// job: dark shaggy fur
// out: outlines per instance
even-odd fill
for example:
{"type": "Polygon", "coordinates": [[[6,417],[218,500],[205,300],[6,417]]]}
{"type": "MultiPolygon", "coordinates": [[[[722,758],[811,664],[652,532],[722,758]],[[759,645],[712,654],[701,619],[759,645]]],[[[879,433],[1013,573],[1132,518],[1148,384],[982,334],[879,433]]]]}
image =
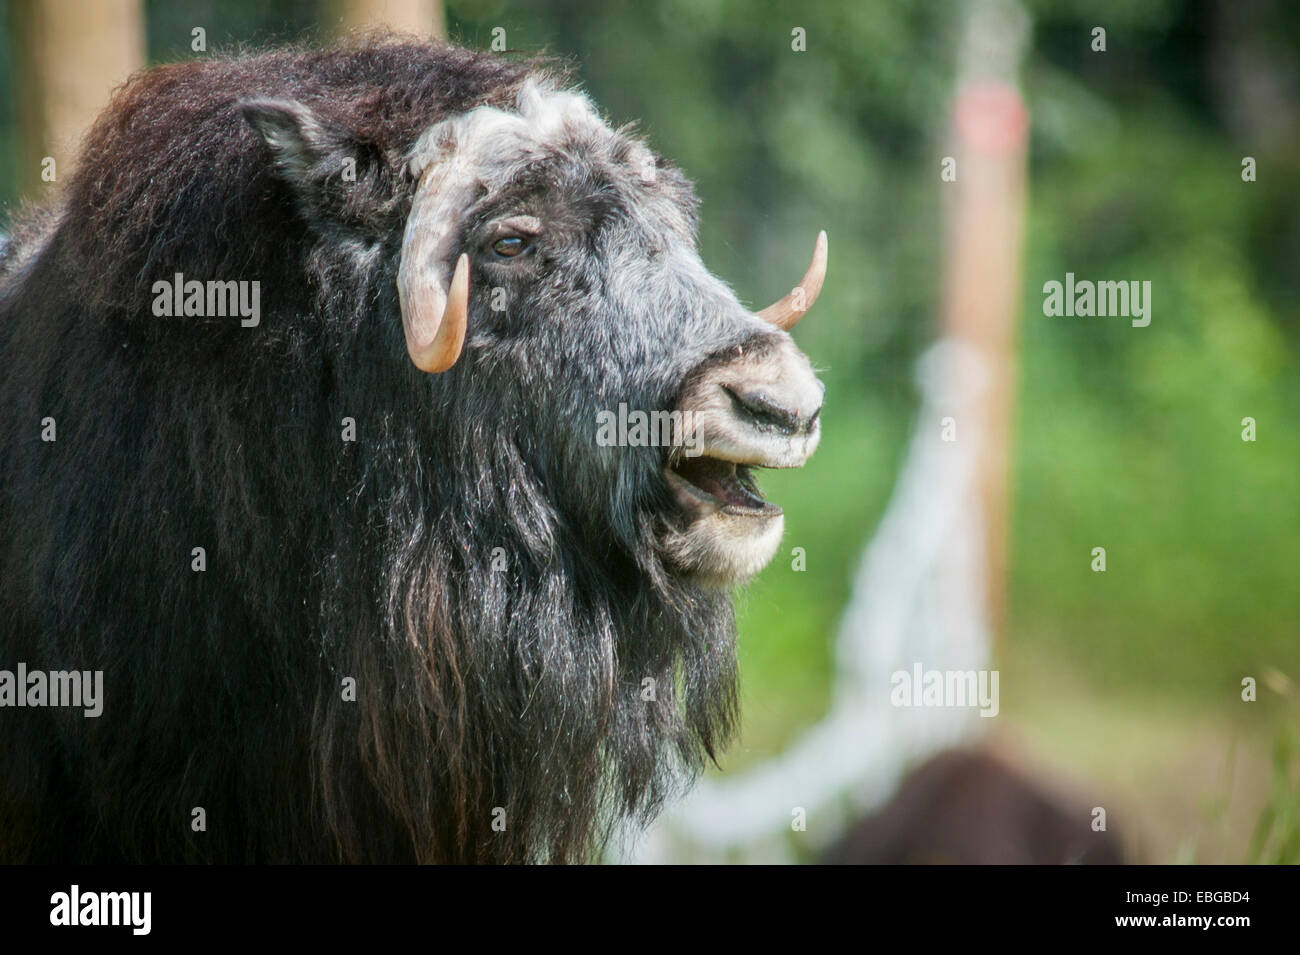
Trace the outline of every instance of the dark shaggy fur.
{"type": "MultiPolygon", "coordinates": [[[[460,363],[442,376],[419,373],[405,355],[395,284],[402,230],[414,187],[401,159],[429,124],[478,104],[508,104],[532,66],[424,43],[388,41],[329,51],[292,50],[160,67],[132,79],[91,131],[77,172],[56,206],[18,222],[0,273],[0,668],[104,670],[104,715],[92,720],[70,709],[0,709],[0,857],[7,861],[570,861],[590,859],[623,814],[646,820],[730,736],[734,707],[734,635],[729,597],[676,579],[652,547],[655,520],[666,504],[656,448],[596,454],[587,422],[619,401],[664,409],[711,351],[734,348],[743,333],[719,327],[707,348],[675,325],[668,306],[706,309],[685,286],[647,290],[647,304],[609,304],[601,268],[575,272],[559,253],[537,261],[540,274],[577,275],[567,287],[519,285],[507,316],[487,310],[489,286],[508,282],[475,265],[469,339],[460,363]],[[151,284],[178,271],[188,278],[261,281],[261,326],[249,330],[232,318],[154,318],[151,284]],[[264,97],[297,100],[321,119],[321,135],[302,178],[288,182],[239,103],[264,97]],[[336,174],[344,157],[357,160],[357,183],[344,188],[336,174]],[[57,442],[41,441],[41,419],[57,419],[57,442]],[[191,570],[193,547],[207,548],[207,572],[191,570]],[[356,443],[341,441],[342,418],[356,419],[356,443]],[[193,808],[206,810],[207,831],[191,831],[193,808]],[[357,702],[342,699],[343,678],[356,678],[357,702]],[[643,679],[657,680],[657,701],[642,700],[643,679]]],[[[640,212],[613,157],[557,156],[517,189],[535,205],[559,200],[589,259],[613,243],[654,255],[678,236],[640,212]]],[[[691,218],[689,186],[666,165],[650,196],[691,218]]]]}

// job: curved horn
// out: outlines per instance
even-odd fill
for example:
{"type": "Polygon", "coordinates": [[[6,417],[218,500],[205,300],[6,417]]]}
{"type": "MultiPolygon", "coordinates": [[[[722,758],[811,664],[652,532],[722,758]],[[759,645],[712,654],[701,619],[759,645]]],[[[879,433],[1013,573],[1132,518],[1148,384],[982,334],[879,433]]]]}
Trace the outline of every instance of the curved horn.
{"type": "Polygon", "coordinates": [[[450,285],[444,288],[439,274],[440,268],[450,257],[459,194],[458,183],[444,170],[440,175],[431,169],[419,185],[406,226],[397,284],[405,338],[409,356],[418,369],[430,373],[443,372],[454,365],[461,353],[467,327],[469,280],[469,260],[466,254],[459,255],[450,285]]]}
{"type": "MultiPolygon", "coordinates": [[[[441,290],[437,290],[444,303],[440,316],[434,317],[431,313],[436,307],[434,294],[426,295],[428,302],[422,301],[412,309],[413,318],[408,322],[404,308],[404,326],[408,351],[412,361],[420,370],[430,373],[438,373],[449,369],[458,359],[462,349],[467,327],[469,280],[469,259],[467,254],[462,253],[459,258],[447,293],[441,297],[441,290]],[[419,332],[430,327],[435,331],[431,341],[420,341],[419,332]]],[[[399,285],[399,299],[404,298],[399,285]]]]}
{"type": "Polygon", "coordinates": [[[798,286],[782,299],[757,313],[763,319],[785,330],[792,328],[814,304],[821,290],[825,277],[828,249],[827,233],[823,230],[818,234],[810,266],[798,286]]]}

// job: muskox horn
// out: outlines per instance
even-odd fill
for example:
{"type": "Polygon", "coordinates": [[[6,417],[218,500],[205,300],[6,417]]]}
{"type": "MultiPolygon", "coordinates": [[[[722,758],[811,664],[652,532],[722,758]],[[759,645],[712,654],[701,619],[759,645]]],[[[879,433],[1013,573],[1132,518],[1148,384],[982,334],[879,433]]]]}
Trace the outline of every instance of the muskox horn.
{"type": "Polygon", "coordinates": [[[450,258],[459,192],[450,176],[437,174],[431,169],[419,185],[406,228],[398,277],[399,300],[407,349],[412,362],[422,371],[436,373],[447,370],[458,360],[462,349],[467,327],[469,283],[469,260],[466,254],[459,255],[450,284],[444,289],[439,271],[450,258]]]}
{"type": "Polygon", "coordinates": [[[445,295],[436,287],[426,289],[426,295],[412,295],[409,310],[405,303],[406,296],[403,285],[399,283],[399,300],[403,300],[403,321],[408,352],[412,361],[420,370],[430,373],[444,372],[456,362],[461,352],[467,327],[469,280],[469,257],[462,253],[459,258],[448,290],[445,295]],[[438,298],[442,299],[441,315],[433,314],[438,311],[438,298]],[[433,332],[432,340],[428,340],[428,328],[433,332]]]}
{"type": "Polygon", "coordinates": [[[757,313],[763,319],[785,330],[792,328],[814,304],[821,290],[824,281],[827,262],[828,244],[827,233],[823,230],[818,234],[810,266],[798,286],[782,299],[757,313]]]}

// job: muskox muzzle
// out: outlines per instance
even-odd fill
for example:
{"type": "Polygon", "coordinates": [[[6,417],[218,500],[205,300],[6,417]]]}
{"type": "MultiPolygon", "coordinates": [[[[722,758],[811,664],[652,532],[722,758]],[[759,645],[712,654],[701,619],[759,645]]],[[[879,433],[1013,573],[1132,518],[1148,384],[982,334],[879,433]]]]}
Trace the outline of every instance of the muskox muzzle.
{"type": "Polygon", "coordinates": [[[664,472],[680,507],[683,525],[669,540],[671,556],[680,569],[721,587],[739,583],[759,571],[775,554],[783,529],[783,509],[763,497],[752,475],[755,468],[800,468],[812,454],[820,440],[820,414],[824,391],[809,362],[786,332],[812,307],[824,281],[828,240],[824,231],[818,237],[811,264],[800,284],[786,297],[756,314],[776,328],[712,361],[694,375],[681,396],[678,409],[694,426],[691,450],[676,449],[664,472]]]}

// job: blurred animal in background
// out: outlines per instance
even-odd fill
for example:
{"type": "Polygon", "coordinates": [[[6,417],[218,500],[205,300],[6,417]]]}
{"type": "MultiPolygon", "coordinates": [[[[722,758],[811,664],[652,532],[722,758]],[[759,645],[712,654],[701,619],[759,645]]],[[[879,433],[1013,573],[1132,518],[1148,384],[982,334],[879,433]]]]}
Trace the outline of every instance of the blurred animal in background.
{"type": "Polygon", "coordinates": [[[1092,831],[1090,806],[1081,801],[1062,798],[1018,769],[987,747],[943,751],[910,773],[892,799],[877,812],[853,826],[843,838],[825,853],[822,862],[835,864],[1123,864],[1122,841],[1114,831],[1092,831]]]}

